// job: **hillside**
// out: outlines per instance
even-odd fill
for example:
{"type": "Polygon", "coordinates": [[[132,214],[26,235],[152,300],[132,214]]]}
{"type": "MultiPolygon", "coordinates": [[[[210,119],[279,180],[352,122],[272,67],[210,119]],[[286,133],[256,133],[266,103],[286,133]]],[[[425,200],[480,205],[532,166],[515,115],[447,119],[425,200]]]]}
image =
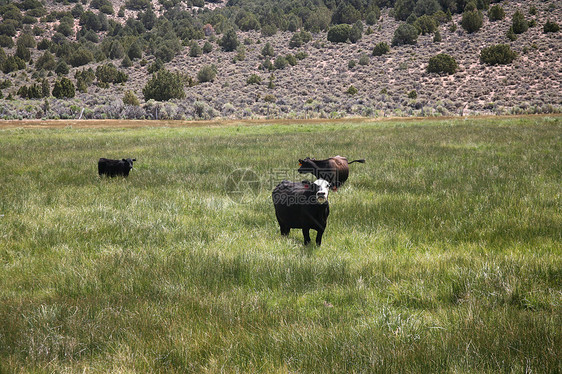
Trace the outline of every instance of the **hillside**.
{"type": "MultiPolygon", "coordinates": [[[[396,19],[399,6],[408,1],[386,2],[366,2],[357,6],[363,26],[362,38],[355,42],[333,43],[327,40],[327,32],[311,25],[312,16],[301,16],[302,10],[291,10],[287,19],[272,31],[267,29],[268,14],[281,14],[275,10],[255,17],[260,27],[239,19],[253,19],[251,2],[205,3],[205,10],[193,6],[195,2],[152,2],[152,11],[128,9],[143,1],[111,1],[113,14],[106,15],[107,30],[87,31],[82,16],[74,19],[68,35],[61,38],[60,28],[65,12],[71,13],[77,4],[48,1],[43,4],[47,14],[37,18],[39,23],[25,25],[12,36],[15,45],[3,48],[6,56],[16,55],[19,38],[26,29],[33,30],[35,43],[48,39],[59,46],[52,51],[56,65],[65,60],[69,68],[68,73],[58,75],[51,70],[37,70],[37,62],[46,52],[36,47],[29,48],[31,61],[22,69],[0,74],[2,83],[1,118],[147,118],[170,119],[253,118],[333,118],[349,116],[412,116],[540,113],[560,112],[562,108],[561,32],[544,33],[546,21],[562,23],[562,6],[557,1],[499,1],[505,13],[505,18],[491,22],[488,17],[489,10],[482,9],[483,23],[480,30],[469,34],[461,25],[463,13],[449,12],[451,20],[441,18],[438,30],[442,41],[434,41],[435,32],[418,35],[416,44],[391,45],[395,31],[404,21],[396,19]],[[92,72],[110,62],[129,79],[122,83],[100,82],[99,78],[92,78],[82,90],[76,89],[74,98],[22,99],[20,88],[47,80],[51,90],[59,77],[66,76],[78,87],[76,72],[91,68],[92,72]],[[159,64],[169,71],[181,73],[178,79],[183,79],[185,97],[163,101],[145,100],[143,90],[159,64]],[[508,44],[517,55],[513,62],[503,65],[488,65],[480,61],[481,49],[495,44],[508,44]],[[458,67],[454,75],[427,73],[429,58],[445,52],[455,59],[458,67]],[[262,51],[268,42],[273,49],[272,64],[280,56],[299,55],[295,65],[272,70],[261,69],[264,59],[262,51]],[[507,36],[514,14],[519,10],[532,27],[511,40],[507,36]],[[219,45],[228,28],[235,28],[240,47],[228,53],[219,45]],[[295,32],[289,31],[295,18],[296,26],[311,36],[311,40],[296,48],[289,48],[295,32]],[[198,75],[202,67],[215,67],[216,76],[208,82],[199,82],[198,75]],[[141,47],[143,57],[122,61],[134,42],[141,47]],[[92,58],[84,64],[69,56],[79,50],[89,50],[92,58]],[[391,47],[388,54],[372,56],[374,45],[384,41],[391,47]],[[369,26],[366,19],[375,4],[380,4],[380,16],[369,26]],[[211,51],[192,58],[192,45],[195,41],[200,48],[212,46],[211,51]],[[141,105],[129,105],[131,96],[123,102],[126,91],[132,91],[141,105]],[[153,26],[150,30],[130,32],[141,24],[153,26]],[[252,74],[256,74],[255,85],[247,82],[252,74]],[[203,31],[207,24],[212,26],[208,37],[203,31]],[[352,85],[357,91],[348,91],[352,85]]],[[[101,1],[93,0],[81,6],[85,12],[99,13],[92,5],[98,6],[101,1]]],[[[326,9],[334,27],[334,14],[340,9],[327,5],[326,9]]]]}

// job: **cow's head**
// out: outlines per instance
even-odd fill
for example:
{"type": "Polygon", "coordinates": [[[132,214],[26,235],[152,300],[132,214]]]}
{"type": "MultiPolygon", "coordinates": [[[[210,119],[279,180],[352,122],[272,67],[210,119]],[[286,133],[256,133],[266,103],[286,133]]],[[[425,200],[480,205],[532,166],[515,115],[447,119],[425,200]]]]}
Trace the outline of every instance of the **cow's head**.
{"type": "Polygon", "coordinates": [[[308,157],[304,158],[306,159],[299,159],[299,166],[298,173],[303,174],[308,174],[306,173],[315,174],[315,172],[318,168],[315,162],[315,160],[308,157]]]}
{"type": "Polygon", "coordinates": [[[317,186],[316,191],[316,199],[318,203],[323,204],[327,202],[328,200],[328,196],[330,187],[330,183],[327,181],[323,179],[318,179],[313,183],[317,186]]]}
{"type": "Polygon", "coordinates": [[[133,162],[136,161],[136,158],[132,159],[130,158],[126,158],[128,159],[122,159],[123,162],[129,166],[129,169],[132,169],[133,167],[133,162]]]}

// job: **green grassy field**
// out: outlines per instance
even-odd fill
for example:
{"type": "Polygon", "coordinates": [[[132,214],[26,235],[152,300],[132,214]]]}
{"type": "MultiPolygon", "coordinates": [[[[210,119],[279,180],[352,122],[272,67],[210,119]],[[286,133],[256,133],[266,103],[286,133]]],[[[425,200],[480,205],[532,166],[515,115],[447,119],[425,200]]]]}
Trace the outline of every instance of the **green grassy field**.
{"type": "Polygon", "coordinates": [[[279,125],[114,129],[0,129],[0,372],[393,372],[471,372],[557,373],[562,367],[562,117],[505,118],[279,125]],[[302,180],[295,172],[298,158],[338,155],[367,159],[367,164],[352,164],[349,182],[336,193],[330,193],[331,213],[322,246],[302,246],[302,232],[293,229],[288,239],[280,236],[271,201],[271,188],[283,178],[302,180]],[[258,194],[239,204],[225,188],[228,176],[236,169],[249,169],[261,178],[258,194]],[[129,179],[97,177],[97,158],[137,157],[129,179]]]}

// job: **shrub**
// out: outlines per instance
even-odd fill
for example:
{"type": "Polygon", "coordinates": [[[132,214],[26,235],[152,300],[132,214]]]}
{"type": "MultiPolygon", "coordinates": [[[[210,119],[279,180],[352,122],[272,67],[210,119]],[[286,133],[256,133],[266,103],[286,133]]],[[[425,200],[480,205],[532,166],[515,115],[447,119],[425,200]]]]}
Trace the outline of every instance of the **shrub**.
{"type": "Polygon", "coordinates": [[[275,77],[273,73],[271,73],[268,79],[268,89],[272,89],[275,88],[275,82],[274,84],[275,77]]]}
{"type": "Polygon", "coordinates": [[[419,17],[425,15],[432,15],[438,11],[441,10],[441,6],[437,0],[418,0],[414,8],[414,13],[419,17]]]}
{"type": "Polygon", "coordinates": [[[130,59],[133,60],[142,58],[142,50],[138,42],[133,42],[129,47],[127,51],[127,54],[130,59]]]}
{"type": "Polygon", "coordinates": [[[20,58],[21,59],[26,62],[30,61],[31,57],[31,53],[29,49],[22,45],[18,45],[16,48],[15,56],[20,58]]]}
{"type": "Polygon", "coordinates": [[[417,29],[412,25],[405,23],[401,23],[395,31],[392,41],[392,45],[394,46],[408,44],[417,44],[418,33],[417,29]]]}
{"type": "Polygon", "coordinates": [[[378,6],[374,6],[373,10],[372,10],[368,13],[367,14],[365,20],[366,24],[370,25],[374,25],[379,20],[380,16],[380,10],[378,6]]]}
{"type": "Polygon", "coordinates": [[[389,45],[385,42],[380,42],[373,47],[372,55],[375,56],[381,56],[389,52],[391,50],[390,49],[389,45]]]}
{"type": "Polygon", "coordinates": [[[129,90],[125,92],[125,93],[122,100],[125,105],[139,106],[139,101],[136,95],[130,90],[129,90]]]}
{"type": "Polygon", "coordinates": [[[516,34],[520,34],[526,32],[528,29],[529,25],[524,16],[523,13],[518,10],[514,13],[514,14],[512,18],[512,24],[513,32],[516,34]]]}
{"type": "Polygon", "coordinates": [[[489,20],[493,22],[494,21],[501,20],[505,18],[505,14],[504,10],[502,6],[498,4],[496,4],[491,7],[488,12],[488,16],[489,20]]]}
{"type": "Polygon", "coordinates": [[[76,86],[77,90],[78,90],[83,93],[87,93],[87,88],[93,81],[95,77],[95,74],[92,68],[88,68],[90,69],[85,69],[79,70],[75,72],[76,86]]]}
{"type": "Polygon", "coordinates": [[[211,82],[215,79],[217,72],[215,65],[207,65],[202,67],[199,71],[197,75],[198,81],[201,83],[207,82],[211,82]]]}
{"type": "Polygon", "coordinates": [[[350,95],[354,95],[358,93],[358,89],[356,88],[352,85],[349,85],[351,86],[347,89],[346,93],[350,95]]]}
{"type": "Polygon", "coordinates": [[[289,47],[292,48],[297,48],[301,47],[304,43],[303,41],[300,33],[294,33],[289,42],[289,47]]]}
{"type": "Polygon", "coordinates": [[[21,86],[19,90],[17,91],[17,95],[25,99],[35,99],[42,98],[43,96],[43,92],[41,86],[38,84],[34,84],[28,87],[26,86],[21,86]]]}
{"type": "Polygon", "coordinates": [[[557,32],[560,30],[560,26],[555,22],[551,22],[549,19],[545,24],[543,29],[544,33],[552,33],[557,32]]]}
{"type": "Polygon", "coordinates": [[[151,1],[149,0],[126,0],[125,2],[125,6],[127,9],[134,10],[141,10],[149,8],[151,5],[151,1]]]}
{"type": "Polygon", "coordinates": [[[34,48],[36,47],[36,43],[34,38],[31,34],[27,33],[22,33],[18,39],[16,44],[19,46],[19,45],[23,46],[27,48],[34,48]]]}
{"type": "Polygon", "coordinates": [[[67,75],[69,72],[69,68],[67,64],[63,61],[59,61],[59,62],[55,68],[55,73],[58,75],[67,75]]]}
{"type": "Polygon", "coordinates": [[[213,47],[211,43],[207,41],[206,41],[203,46],[202,50],[204,54],[210,53],[213,49],[213,47]]]}
{"type": "Polygon", "coordinates": [[[507,32],[506,35],[509,40],[514,41],[517,39],[517,35],[514,33],[513,28],[514,27],[510,27],[507,32]]]}
{"type": "Polygon", "coordinates": [[[275,69],[284,69],[288,64],[288,62],[286,58],[282,56],[279,56],[275,59],[274,64],[275,69]]]}
{"type": "Polygon", "coordinates": [[[467,2],[465,7],[464,8],[464,12],[473,11],[477,10],[478,8],[475,0],[471,0],[467,2]]]}
{"type": "Polygon", "coordinates": [[[50,48],[52,44],[52,42],[48,39],[42,39],[37,45],[37,49],[40,50],[46,50],[50,48]]]}
{"type": "Polygon", "coordinates": [[[75,73],[75,78],[77,81],[80,80],[85,81],[86,85],[90,85],[94,80],[95,78],[95,74],[92,68],[88,68],[88,69],[77,70],[75,73]]]}
{"type": "Polygon", "coordinates": [[[355,43],[362,38],[363,29],[363,25],[361,21],[357,21],[352,27],[349,34],[349,38],[352,43],[355,43]]]}
{"type": "Polygon", "coordinates": [[[458,67],[456,60],[454,58],[447,54],[442,53],[437,55],[430,58],[427,70],[430,73],[437,73],[454,74],[458,67]]]}
{"type": "Polygon", "coordinates": [[[297,59],[294,55],[290,54],[287,54],[285,57],[289,65],[294,66],[297,64],[297,59]]]}
{"type": "Polygon", "coordinates": [[[417,96],[417,91],[413,90],[408,93],[408,98],[412,99],[416,99],[418,95],[417,96]]]}
{"type": "Polygon", "coordinates": [[[300,32],[300,36],[303,42],[306,43],[310,42],[312,39],[312,34],[308,32],[303,30],[300,32]]]}
{"type": "Polygon", "coordinates": [[[358,63],[354,60],[350,60],[348,63],[348,69],[350,69],[350,70],[354,68],[357,64],[358,63]]]}
{"type": "Polygon", "coordinates": [[[192,57],[198,57],[202,55],[202,50],[198,43],[195,41],[193,41],[191,45],[189,55],[192,57]]]}
{"type": "Polygon", "coordinates": [[[263,26],[262,25],[261,32],[262,36],[266,37],[275,35],[277,32],[278,31],[277,26],[276,26],[273,24],[267,24],[263,26]]]}
{"type": "Polygon", "coordinates": [[[44,78],[41,83],[42,95],[42,97],[49,97],[50,95],[50,86],[48,80],[45,78],[44,78]]]}
{"type": "Polygon", "coordinates": [[[332,13],[329,9],[325,8],[318,8],[318,10],[311,13],[310,17],[307,18],[304,24],[304,28],[309,31],[316,32],[327,30],[332,18],[332,13]]]}
{"type": "Polygon", "coordinates": [[[508,64],[512,62],[517,56],[517,54],[511,50],[510,46],[505,44],[499,44],[490,46],[483,49],[480,54],[480,60],[481,62],[489,65],[508,64]]]}
{"type": "Polygon", "coordinates": [[[439,31],[440,30],[436,30],[434,34],[433,42],[436,43],[438,43],[442,41],[442,37],[439,31]]]}
{"type": "Polygon", "coordinates": [[[146,84],[142,91],[146,102],[151,99],[158,101],[167,101],[174,98],[180,99],[185,97],[184,86],[183,80],[179,73],[172,73],[163,68],[157,72],[146,84]]]}
{"type": "Polygon", "coordinates": [[[43,97],[43,93],[42,86],[39,84],[34,84],[30,86],[28,90],[28,98],[32,99],[34,98],[36,99],[41,98],[43,97]]]}
{"type": "Polygon", "coordinates": [[[276,101],[276,97],[274,95],[268,94],[266,95],[265,95],[263,100],[268,103],[275,103],[276,101]]]}
{"type": "Polygon", "coordinates": [[[108,83],[123,83],[128,81],[128,75],[123,72],[118,70],[112,63],[108,63],[108,64],[97,67],[95,73],[96,77],[99,82],[108,83]]]}
{"type": "Polygon", "coordinates": [[[261,51],[261,55],[264,57],[271,56],[272,58],[275,54],[274,50],[271,44],[269,42],[265,44],[261,51]]]}
{"type": "Polygon", "coordinates": [[[461,25],[468,33],[473,33],[479,31],[482,26],[483,22],[483,18],[482,13],[478,10],[471,11],[465,11],[462,16],[461,25]]]}
{"type": "Polygon", "coordinates": [[[13,38],[7,35],[0,35],[0,47],[10,48],[14,46],[13,38]]]}
{"type": "Polygon", "coordinates": [[[93,11],[88,10],[83,13],[80,17],[79,25],[80,24],[85,29],[93,30],[93,31],[97,32],[102,30],[103,26],[101,21],[99,17],[92,12],[93,11]]]}
{"type": "Polygon", "coordinates": [[[84,13],[84,9],[82,5],[83,4],[78,3],[71,9],[71,13],[74,18],[79,19],[82,14],[84,13]]]}
{"type": "Polygon", "coordinates": [[[72,53],[69,57],[68,62],[74,67],[85,65],[94,60],[94,57],[91,51],[84,48],[80,47],[72,53]]]}
{"type": "Polygon", "coordinates": [[[349,38],[349,37],[351,30],[351,26],[347,24],[340,24],[330,28],[327,34],[327,40],[334,43],[341,43],[346,42],[349,38]]]}
{"type": "Polygon", "coordinates": [[[28,14],[27,14],[23,17],[22,22],[24,24],[33,24],[37,23],[37,18],[28,14]]]}
{"type": "Polygon", "coordinates": [[[259,30],[261,26],[258,20],[254,14],[252,13],[240,12],[237,17],[236,23],[238,27],[239,27],[241,31],[258,30],[259,30]]]}
{"type": "Polygon", "coordinates": [[[133,64],[131,60],[127,54],[123,59],[121,63],[121,66],[125,68],[128,68],[132,66],[133,64]]]}
{"type": "Polygon", "coordinates": [[[234,64],[237,61],[244,61],[246,57],[246,49],[244,45],[240,44],[237,48],[236,50],[236,54],[233,59],[234,64]]]}
{"type": "Polygon", "coordinates": [[[262,80],[260,76],[256,74],[252,74],[246,81],[247,85],[254,84],[260,84],[262,80]]]}
{"type": "Polygon", "coordinates": [[[260,68],[264,70],[268,70],[270,71],[275,69],[273,64],[269,58],[268,58],[263,61],[263,62],[260,66],[260,68]]]}
{"type": "MultiPolygon", "coordinates": [[[[147,69],[148,73],[152,74],[155,73],[160,70],[164,67],[164,63],[159,59],[157,59],[150,65],[149,65],[147,69]]],[[[142,62],[141,60],[141,64],[142,66],[142,62]]]]}
{"type": "Polygon", "coordinates": [[[449,11],[446,13],[441,10],[432,15],[439,24],[444,24],[451,21],[452,20],[452,16],[450,12],[449,11]]]}
{"type": "Polygon", "coordinates": [[[232,29],[230,29],[225,33],[220,42],[221,45],[224,51],[234,51],[238,47],[239,43],[236,32],[232,29]]]}
{"type": "Polygon", "coordinates": [[[370,63],[369,56],[365,54],[362,54],[360,58],[358,63],[363,66],[370,65],[368,64],[370,63]]]}
{"type": "Polygon", "coordinates": [[[56,31],[67,37],[75,35],[74,34],[74,32],[73,25],[65,22],[61,22],[59,26],[56,29],[56,31]]]}
{"type": "Polygon", "coordinates": [[[53,88],[52,93],[53,96],[60,99],[63,98],[73,98],[75,95],[75,87],[71,80],[67,78],[63,77],[61,79],[56,81],[53,88]]]}
{"type": "Polygon", "coordinates": [[[35,63],[35,68],[38,70],[44,69],[47,70],[54,70],[57,65],[55,61],[55,57],[49,51],[45,51],[41,57],[39,57],[35,63]]]}
{"type": "Polygon", "coordinates": [[[419,33],[423,35],[435,32],[436,31],[438,27],[438,22],[431,16],[427,15],[423,15],[416,19],[416,20],[413,25],[417,28],[419,33]]]}
{"type": "Polygon", "coordinates": [[[395,4],[394,5],[394,16],[396,20],[398,20],[405,21],[413,12],[415,5],[415,1],[413,0],[396,0],[395,4]]]}
{"type": "Polygon", "coordinates": [[[334,12],[332,16],[332,24],[352,24],[356,22],[361,19],[361,14],[355,7],[355,6],[348,2],[341,2],[334,12]]]}

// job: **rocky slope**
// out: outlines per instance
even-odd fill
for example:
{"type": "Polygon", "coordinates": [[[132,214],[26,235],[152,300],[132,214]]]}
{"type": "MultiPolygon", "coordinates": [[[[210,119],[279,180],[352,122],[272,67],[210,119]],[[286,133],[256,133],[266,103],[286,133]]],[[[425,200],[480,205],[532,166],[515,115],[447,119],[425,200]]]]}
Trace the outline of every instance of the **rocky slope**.
{"type": "MultiPolygon", "coordinates": [[[[441,42],[433,43],[433,35],[420,35],[417,44],[392,47],[390,53],[379,57],[371,56],[374,45],[382,41],[389,43],[399,23],[389,16],[389,9],[383,9],[381,20],[357,44],[327,42],[325,33],[313,34],[313,40],[300,48],[289,49],[291,32],[280,32],[268,38],[256,32],[238,32],[239,41],[246,41],[244,61],[232,62],[236,52],[223,52],[214,40],[212,52],[196,57],[189,57],[189,47],[185,47],[165,68],[195,77],[202,66],[213,64],[218,68],[215,81],[185,87],[186,99],[165,102],[143,101],[142,89],[151,76],[147,71],[150,61],[142,67],[137,61],[129,68],[121,68],[129,74],[129,81],[122,85],[113,85],[108,88],[90,86],[87,93],[78,93],[74,99],[62,100],[50,98],[47,105],[44,100],[0,100],[2,118],[75,118],[81,114],[83,118],[154,118],[167,119],[292,117],[296,118],[362,116],[412,116],[539,113],[561,112],[562,107],[562,32],[543,34],[543,26],[547,20],[562,22],[562,6],[557,1],[502,1],[506,16],[502,21],[490,22],[485,15],[482,30],[468,35],[460,26],[460,15],[453,15],[453,22],[459,26],[452,32],[451,22],[440,25],[441,42]],[[258,68],[263,61],[261,51],[266,42],[271,43],[277,56],[302,51],[308,55],[296,65],[273,71],[275,88],[267,88],[271,73],[258,68]],[[519,57],[509,65],[490,66],[479,62],[481,48],[498,43],[510,44],[519,57]],[[429,58],[439,53],[447,53],[455,58],[460,68],[455,74],[442,76],[425,72],[429,58]],[[528,20],[535,19],[537,24],[512,42],[506,36],[513,14],[519,8],[528,20]],[[141,101],[141,106],[132,107],[122,103],[123,94],[131,89],[141,101]],[[246,84],[251,73],[263,78],[260,84],[246,84]],[[363,55],[368,64],[349,67],[350,60],[358,62],[363,55]],[[537,15],[529,15],[529,6],[536,6],[537,15]],[[352,84],[358,91],[353,95],[346,93],[352,84]]],[[[14,80],[13,91],[29,77],[7,75],[1,79],[14,80]]],[[[120,60],[113,63],[119,67],[120,60]]],[[[201,47],[205,40],[199,40],[201,47]]]]}

